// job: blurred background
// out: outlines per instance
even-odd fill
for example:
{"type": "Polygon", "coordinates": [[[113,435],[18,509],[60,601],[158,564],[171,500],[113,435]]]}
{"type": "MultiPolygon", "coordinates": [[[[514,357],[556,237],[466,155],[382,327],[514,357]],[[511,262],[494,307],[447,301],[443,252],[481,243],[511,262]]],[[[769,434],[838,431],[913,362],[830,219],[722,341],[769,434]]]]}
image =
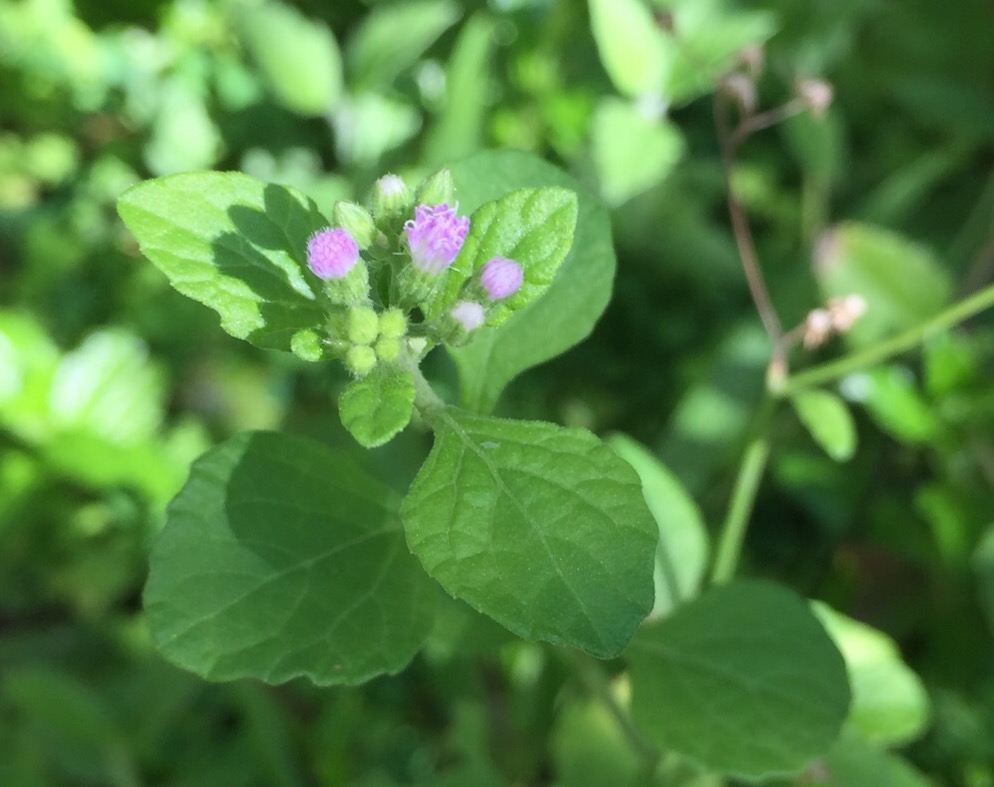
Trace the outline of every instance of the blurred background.
{"type": "MultiPolygon", "coordinates": [[[[611,305],[590,340],[512,383],[498,411],[633,436],[659,455],[695,496],[712,526],[720,520],[770,352],[747,292],[728,225],[724,179],[712,117],[714,87],[750,50],[760,107],[789,102],[800,79],[827,79],[836,100],[822,117],[800,114],[746,142],[734,172],[779,314],[791,326],[831,295],[860,291],[870,303],[868,321],[847,340],[855,348],[906,328],[994,280],[994,6],[986,0],[813,0],[609,2],[605,0],[297,0],[0,0],[0,785],[616,785],[625,756],[611,747],[610,720],[589,714],[570,693],[568,670],[544,649],[509,641],[481,621],[443,615],[428,648],[403,675],[353,689],[205,683],[162,662],[150,645],[140,612],[147,548],[194,457],[216,442],[247,428],[298,431],[347,447],[334,407],[343,374],[256,349],[220,332],[214,313],[172,291],[117,219],[114,200],[141,179],[198,169],[236,170],[303,190],[328,214],[338,199],[364,199],[375,178],[390,170],[413,180],[485,147],[528,149],[568,171],[610,208],[619,268],[611,305]],[[647,36],[668,43],[653,74],[628,58],[647,36]]],[[[936,784],[994,786],[994,322],[988,313],[893,364],[842,381],[857,416],[859,449],[845,465],[824,455],[788,411],[775,420],[776,448],[749,538],[747,572],[779,579],[889,633],[927,686],[932,711],[928,730],[894,744],[936,784]]],[[[361,461],[402,490],[430,444],[415,430],[361,461]]],[[[800,366],[846,350],[838,343],[793,359],[800,366]]],[[[433,374],[452,391],[452,369],[434,357],[433,374]]]]}

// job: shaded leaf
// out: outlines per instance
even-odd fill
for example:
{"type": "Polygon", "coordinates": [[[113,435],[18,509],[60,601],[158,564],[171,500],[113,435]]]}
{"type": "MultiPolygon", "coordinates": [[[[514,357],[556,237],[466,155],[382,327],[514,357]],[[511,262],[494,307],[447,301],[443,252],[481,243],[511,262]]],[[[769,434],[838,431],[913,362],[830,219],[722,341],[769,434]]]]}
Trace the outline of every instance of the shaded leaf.
{"type": "Polygon", "coordinates": [[[410,372],[391,366],[381,364],[369,375],[353,382],[344,390],[339,399],[340,417],[343,424],[358,442],[366,448],[372,448],[384,444],[406,427],[412,417],[415,394],[415,389],[410,372]]]}

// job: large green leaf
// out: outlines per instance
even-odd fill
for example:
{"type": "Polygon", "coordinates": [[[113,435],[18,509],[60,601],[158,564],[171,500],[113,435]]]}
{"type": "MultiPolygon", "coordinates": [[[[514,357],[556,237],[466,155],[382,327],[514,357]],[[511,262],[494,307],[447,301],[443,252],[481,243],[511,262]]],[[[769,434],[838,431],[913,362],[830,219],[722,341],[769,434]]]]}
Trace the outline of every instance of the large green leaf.
{"type": "Polygon", "coordinates": [[[838,613],[823,604],[814,604],[816,613],[840,649],[847,664],[853,695],[848,724],[870,742],[879,745],[896,746],[906,744],[920,735],[928,724],[929,702],[925,688],[916,674],[903,662],[896,644],[882,632],[838,613]]]}
{"type": "Polygon", "coordinates": [[[397,515],[397,496],[364,474],[349,457],[305,439],[273,433],[245,433],[204,454],[194,465],[189,481],[170,506],[167,523],[154,544],[145,602],[154,642],[173,663],[216,681],[252,676],[275,684],[303,675],[320,684],[356,683],[404,668],[428,635],[433,619],[435,588],[406,548],[397,515]]]}
{"type": "Polygon", "coordinates": [[[288,4],[270,2],[257,5],[246,5],[237,7],[236,20],[244,42],[278,101],[288,109],[306,116],[325,116],[334,105],[342,90],[342,64],[338,45],[332,33],[323,23],[305,18],[288,4]]]}
{"type": "Polygon", "coordinates": [[[646,448],[631,438],[618,434],[607,440],[611,448],[632,465],[640,477],[645,499],[656,521],[659,532],[659,542],[656,553],[655,598],[652,617],[660,617],[667,614],[680,604],[696,596],[707,567],[709,550],[708,537],[699,508],[674,475],[646,448]]]}
{"type": "Polygon", "coordinates": [[[289,350],[291,337],[297,330],[314,326],[324,317],[311,285],[318,282],[306,269],[306,242],[310,234],[328,225],[313,201],[293,189],[265,183],[243,174],[206,172],[175,175],[144,182],[125,192],[118,201],[118,212],[139,243],[142,250],[180,292],[214,309],[220,314],[222,327],[230,334],[266,348],[289,350]]]}
{"type": "Polygon", "coordinates": [[[692,757],[710,769],[750,778],[795,772],[828,749],[838,735],[848,711],[849,691],[845,664],[839,652],[806,603],[784,588],[766,582],[739,580],[712,590],[636,636],[628,651],[631,666],[634,720],[658,745],[692,757]]]}
{"type": "Polygon", "coordinates": [[[491,411],[506,384],[524,370],[553,358],[581,341],[588,335],[610,299],[615,263],[609,216],[602,206],[565,173],[527,153],[515,151],[489,151],[465,159],[452,166],[461,212],[470,213],[484,203],[497,199],[514,189],[557,186],[576,192],[578,200],[576,230],[573,245],[548,291],[539,299],[513,316],[498,329],[480,328],[472,343],[450,351],[460,371],[462,403],[468,408],[477,411],[491,411]]]}
{"type": "Polygon", "coordinates": [[[412,486],[401,511],[411,549],[450,594],[465,601],[524,638],[575,646],[601,657],[617,656],[651,608],[653,597],[653,562],[658,532],[642,498],[638,477],[631,468],[591,433],[540,422],[508,421],[448,409],[429,415],[435,429],[435,445],[412,486]]]}

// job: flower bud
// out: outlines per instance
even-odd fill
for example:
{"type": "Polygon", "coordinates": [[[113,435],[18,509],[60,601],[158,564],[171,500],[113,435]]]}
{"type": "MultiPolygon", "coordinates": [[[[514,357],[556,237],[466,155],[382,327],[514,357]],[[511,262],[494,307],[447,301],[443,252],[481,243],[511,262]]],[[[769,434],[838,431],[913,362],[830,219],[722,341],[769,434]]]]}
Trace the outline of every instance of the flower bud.
{"type": "Polygon", "coordinates": [[[825,343],[832,333],[832,321],[828,311],[820,308],[811,311],[806,317],[803,328],[802,343],[806,349],[814,349],[825,343]]]}
{"type": "Polygon", "coordinates": [[[454,204],[455,187],[450,169],[443,168],[426,179],[418,188],[416,194],[416,203],[428,205],[454,204]]]}
{"type": "Polygon", "coordinates": [[[833,86],[828,81],[819,79],[807,79],[799,81],[796,85],[796,94],[802,100],[813,117],[822,118],[833,101],[834,93],[833,86]]]}
{"type": "Polygon", "coordinates": [[[745,73],[735,72],[727,76],[720,81],[719,89],[736,103],[741,113],[746,116],[754,114],[758,101],[755,83],[751,77],[745,73]]]}
{"type": "Polygon", "coordinates": [[[379,319],[375,310],[368,306],[356,306],[349,310],[348,319],[347,336],[351,342],[360,345],[369,345],[375,340],[379,332],[379,319]]]}
{"type": "Polygon", "coordinates": [[[470,301],[460,301],[450,310],[449,314],[452,319],[456,321],[465,333],[470,333],[483,324],[485,317],[485,312],[482,305],[478,303],[470,301]]]}
{"type": "Polygon", "coordinates": [[[516,261],[502,257],[494,257],[484,264],[480,274],[480,282],[488,297],[492,300],[502,300],[518,292],[523,284],[524,274],[522,266],[516,261]]]}
{"type": "Polygon", "coordinates": [[[401,348],[401,341],[397,338],[382,336],[375,342],[374,349],[377,358],[385,362],[391,362],[396,361],[400,354],[401,348]]]}
{"type": "Polygon", "coordinates": [[[310,329],[303,329],[295,332],[291,338],[290,349],[293,354],[304,361],[315,362],[322,360],[325,354],[325,348],[323,347],[321,338],[317,331],[310,329]]]}
{"type": "Polygon", "coordinates": [[[855,323],[867,310],[867,303],[864,297],[855,293],[846,296],[830,299],[827,306],[832,328],[838,333],[844,333],[850,330],[855,323]]]}
{"type": "Polygon", "coordinates": [[[371,203],[374,215],[377,220],[390,217],[405,214],[409,211],[411,203],[411,195],[404,180],[395,174],[387,174],[378,179],[374,185],[371,203]]]}
{"type": "Polygon", "coordinates": [[[406,317],[400,309],[393,308],[386,311],[380,315],[379,324],[380,336],[388,338],[399,339],[406,335],[407,329],[407,322],[406,317]]]}
{"type": "Polygon", "coordinates": [[[372,243],[376,230],[372,215],[366,209],[354,202],[339,201],[335,205],[333,213],[336,224],[351,235],[360,250],[367,249],[372,243]]]}
{"type": "Polygon", "coordinates": [[[342,279],[349,273],[359,260],[359,247],[349,232],[344,229],[335,229],[327,228],[314,233],[310,237],[307,244],[307,258],[308,266],[315,276],[325,281],[342,279]]]}
{"type": "Polygon", "coordinates": [[[357,377],[362,377],[370,373],[376,365],[377,361],[376,355],[373,349],[368,346],[356,345],[349,349],[346,354],[345,361],[347,367],[350,372],[357,377]]]}

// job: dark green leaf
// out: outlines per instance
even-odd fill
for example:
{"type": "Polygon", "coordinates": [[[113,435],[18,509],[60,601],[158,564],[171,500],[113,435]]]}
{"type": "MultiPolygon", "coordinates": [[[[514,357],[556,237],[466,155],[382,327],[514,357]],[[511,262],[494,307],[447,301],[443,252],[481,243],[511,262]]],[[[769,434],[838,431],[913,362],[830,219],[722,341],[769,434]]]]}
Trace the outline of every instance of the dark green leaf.
{"type": "Polygon", "coordinates": [[[403,504],[402,514],[411,547],[429,573],[452,595],[469,603],[523,638],[579,647],[601,657],[617,656],[653,605],[653,561],[658,532],[643,501],[638,478],[631,467],[589,432],[540,422],[506,421],[448,409],[434,415],[435,445],[403,504]]]}
{"type": "Polygon", "coordinates": [[[433,619],[435,588],[406,549],[396,512],[397,496],[359,471],[353,459],[308,440],[272,433],[245,433],[208,452],[195,463],[189,481],[170,506],[167,523],[153,546],[145,603],[155,644],[170,661],[215,681],[251,676],[276,684],[303,675],[320,684],[357,683],[404,668],[428,635],[433,619]]]}
{"type": "Polygon", "coordinates": [[[372,448],[384,444],[406,427],[412,416],[415,394],[411,373],[394,366],[380,364],[370,375],[353,382],[343,391],[339,400],[340,416],[343,424],[362,446],[372,448]]]}

